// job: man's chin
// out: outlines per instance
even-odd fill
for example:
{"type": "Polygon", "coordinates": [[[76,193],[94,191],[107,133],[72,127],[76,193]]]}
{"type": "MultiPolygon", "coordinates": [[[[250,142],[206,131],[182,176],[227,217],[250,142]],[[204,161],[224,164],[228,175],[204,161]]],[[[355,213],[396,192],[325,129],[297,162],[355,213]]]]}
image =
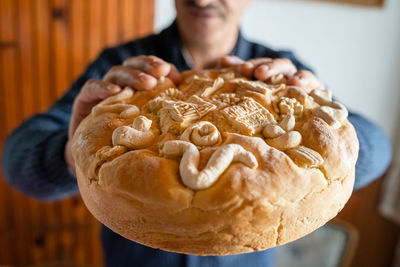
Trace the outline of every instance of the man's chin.
{"type": "Polygon", "coordinates": [[[218,36],[218,34],[213,31],[208,32],[206,31],[197,31],[195,32],[197,33],[192,35],[193,40],[191,41],[194,41],[199,44],[203,44],[212,43],[216,36],[218,36]]]}
{"type": "Polygon", "coordinates": [[[209,39],[213,39],[215,35],[222,34],[224,28],[223,25],[215,23],[214,24],[210,23],[208,24],[192,24],[192,25],[189,30],[195,37],[201,39],[198,41],[209,39]]]}
{"type": "Polygon", "coordinates": [[[214,39],[225,32],[226,24],[221,18],[217,18],[207,19],[200,18],[198,19],[193,19],[184,23],[180,25],[187,38],[191,39],[194,41],[201,43],[208,43],[214,39]]]}

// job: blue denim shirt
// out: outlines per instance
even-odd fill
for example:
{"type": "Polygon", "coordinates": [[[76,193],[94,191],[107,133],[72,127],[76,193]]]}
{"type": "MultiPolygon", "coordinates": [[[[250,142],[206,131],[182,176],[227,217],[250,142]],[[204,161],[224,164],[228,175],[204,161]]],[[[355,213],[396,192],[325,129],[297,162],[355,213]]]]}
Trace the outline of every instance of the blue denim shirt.
{"type": "MultiPolygon", "coordinates": [[[[71,87],[69,91],[50,108],[47,112],[33,116],[24,122],[9,136],[4,148],[3,161],[4,173],[8,183],[29,195],[44,200],[59,200],[78,193],[78,189],[75,177],[69,172],[64,159],[64,148],[68,135],[68,128],[73,101],[86,81],[91,78],[101,79],[104,74],[114,65],[121,64],[128,57],[139,55],[154,55],[174,64],[181,71],[190,69],[190,65],[183,57],[181,43],[175,21],[172,25],[159,34],[153,35],[118,46],[104,50],[85,72],[71,87]]],[[[219,266],[273,266],[274,258],[273,248],[265,251],[239,255],[215,257],[204,257],[172,253],[146,247],[128,240],[103,227],[101,237],[107,266],[219,266]]],[[[375,124],[359,115],[350,112],[349,119],[355,127],[360,143],[360,150],[356,168],[356,176],[355,189],[366,185],[383,174],[391,160],[391,146],[385,134],[375,124]]],[[[235,46],[230,54],[235,55],[245,60],[253,58],[264,57],[276,58],[281,57],[290,58],[298,69],[310,69],[299,61],[291,51],[273,50],[265,46],[248,41],[240,33],[235,46]]]]}

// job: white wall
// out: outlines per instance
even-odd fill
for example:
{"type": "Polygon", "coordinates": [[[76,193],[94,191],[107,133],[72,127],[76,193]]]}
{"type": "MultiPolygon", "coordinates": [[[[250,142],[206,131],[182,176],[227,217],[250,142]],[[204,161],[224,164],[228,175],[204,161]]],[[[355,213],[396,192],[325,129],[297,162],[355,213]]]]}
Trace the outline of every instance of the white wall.
{"type": "MultiPolygon", "coordinates": [[[[320,77],[334,93],[338,99],[352,109],[368,117],[380,125],[393,140],[400,116],[400,109],[398,103],[400,99],[400,0],[385,0],[384,8],[375,8],[337,4],[330,4],[317,2],[270,0],[255,0],[245,13],[242,23],[242,28],[244,35],[251,39],[268,45],[274,48],[289,49],[294,51],[298,57],[314,69],[320,77]]],[[[156,0],[155,29],[157,31],[168,25],[173,19],[175,15],[173,0],[156,0]]]]}

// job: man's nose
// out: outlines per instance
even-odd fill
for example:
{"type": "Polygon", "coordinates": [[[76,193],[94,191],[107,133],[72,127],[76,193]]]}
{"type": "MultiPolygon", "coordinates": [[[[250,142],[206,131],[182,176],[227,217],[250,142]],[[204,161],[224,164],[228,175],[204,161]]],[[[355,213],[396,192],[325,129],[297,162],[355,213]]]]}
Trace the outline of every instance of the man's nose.
{"type": "Polygon", "coordinates": [[[216,2],[219,0],[194,0],[194,1],[198,6],[203,7],[216,2]]]}

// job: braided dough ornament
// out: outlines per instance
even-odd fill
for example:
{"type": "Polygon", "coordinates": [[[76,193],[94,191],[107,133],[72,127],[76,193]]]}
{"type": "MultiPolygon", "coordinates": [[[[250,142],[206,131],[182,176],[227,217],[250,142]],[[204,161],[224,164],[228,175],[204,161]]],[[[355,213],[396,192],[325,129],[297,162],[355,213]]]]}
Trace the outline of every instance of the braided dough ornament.
{"type": "Polygon", "coordinates": [[[348,120],[346,107],[332,100],[330,91],[288,86],[286,77],[279,74],[266,81],[253,81],[242,77],[231,69],[182,72],[182,84],[176,85],[166,78],[161,80],[153,91],[135,91],[128,87],[118,94],[103,101],[93,108],[91,114],[82,121],[73,138],[72,150],[76,166],[77,179],[82,198],[90,211],[99,221],[122,236],[145,245],[169,251],[200,255],[228,255],[263,250],[295,240],[313,231],[334,217],[344,206],[352,191],[358,148],[356,133],[348,120]]]}

